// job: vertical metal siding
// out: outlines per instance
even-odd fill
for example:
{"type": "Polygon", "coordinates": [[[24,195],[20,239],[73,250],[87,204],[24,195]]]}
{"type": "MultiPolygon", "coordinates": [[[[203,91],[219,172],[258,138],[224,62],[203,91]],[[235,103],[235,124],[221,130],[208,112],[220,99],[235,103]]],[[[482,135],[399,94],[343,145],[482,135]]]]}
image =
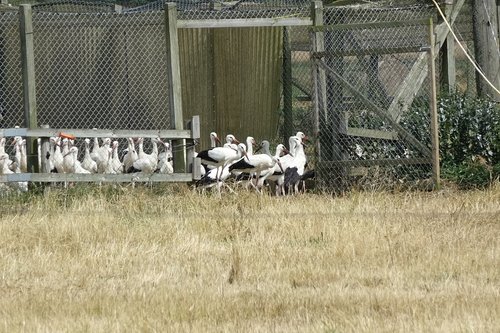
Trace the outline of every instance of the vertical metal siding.
{"type": "Polygon", "coordinates": [[[229,133],[236,135],[241,141],[250,134],[258,140],[276,138],[279,117],[281,61],[282,55],[282,28],[260,27],[258,28],[197,29],[181,29],[179,33],[184,113],[186,119],[197,114],[201,116],[201,146],[197,149],[205,149],[209,146],[208,134],[214,130],[222,137],[229,133]]]}

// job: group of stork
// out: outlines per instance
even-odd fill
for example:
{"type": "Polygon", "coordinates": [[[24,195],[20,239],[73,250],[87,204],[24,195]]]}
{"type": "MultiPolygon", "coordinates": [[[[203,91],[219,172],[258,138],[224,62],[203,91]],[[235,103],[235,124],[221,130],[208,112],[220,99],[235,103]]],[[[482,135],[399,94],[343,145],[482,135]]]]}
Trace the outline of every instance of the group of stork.
{"type": "MultiPolygon", "coordinates": [[[[94,138],[92,144],[89,138],[84,139],[84,156],[79,160],[79,149],[75,144],[75,139],[59,137],[50,137],[48,150],[43,157],[41,151],[41,141],[38,142],[38,165],[42,166],[42,158],[44,158],[47,166],[46,171],[56,173],[66,173],[89,174],[94,173],[113,174],[142,172],[147,173],[173,173],[173,154],[170,142],[163,141],[159,138],[151,138],[152,152],[147,154],[144,150],[144,138],[127,138],[128,147],[119,153],[119,141],[113,141],[109,138],[103,138],[100,143],[98,138],[94,138]]],[[[26,139],[16,135],[9,144],[14,147],[12,158],[6,150],[7,140],[4,136],[0,138],[0,175],[4,175],[27,172],[26,139]]],[[[13,188],[23,191],[27,191],[28,187],[26,182],[11,182],[11,183],[0,184],[1,189],[13,188]]]]}
{"type": "Polygon", "coordinates": [[[160,138],[151,138],[152,151],[149,153],[144,152],[144,138],[127,138],[127,148],[119,152],[119,141],[113,141],[109,138],[103,138],[101,144],[98,138],[94,138],[92,144],[90,139],[86,138],[84,141],[84,153],[81,162],[78,158],[78,148],[72,139],[57,137],[52,137],[50,139],[49,149],[45,157],[48,163],[49,172],[89,174],[93,173],[110,174],[133,173],[137,172],[152,173],[156,172],[165,173],[173,173],[172,156],[172,151],[170,143],[162,141],[160,138]],[[159,152],[159,145],[164,148],[159,152]]]}
{"type": "MultiPolygon", "coordinates": [[[[223,186],[233,192],[228,180],[233,179],[237,182],[246,182],[246,188],[252,188],[261,193],[265,186],[271,184],[276,195],[297,193],[304,189],[304,180],[314,176],[314,171],[306,171],[307,160],[304,150],[304,143],[308,139],[302,131],[290,137],[288,150],[283,144],[278,144],[273,155],[270,151],[270,143],[266,140],[262,141],[255,153],[256,141],[252,136],[246,137],[246,144],[242,143],[231,134],[226,135],[226,142],[223,146],[217,147],[221,142],[217,134],[213,131],[210,135],[211,148],[194,154],[203,161],[200,170],[202,177],[195,183],[198,189],[206,189],[215,187],[220,191],[223,186]]],[[[96,173],[109,174],[132,173],[173,173],[173,154],[170,142],[151,137],[151,153],[144,152],[144,138],[127,138],[127,148],[119,151],[119,142],[106,138],[83,139],[84,151],[81,155],[74,139],[60,136],[50,138],[48,149],[43,157],[40,139],[38,147],[39,166],[42,167],[42,159],[45,159],[46,172],[86,174],[96,173]]],[[[7,138],[0,137],[0,175],[27,172],[26,140],[16,135],[11,142],[13,157],[6,150],[7,138]]],[[[0,183],[0,188],[10,187],[22,191],[27,191],[28,187],[27,182],[13,182],[4,184],[0,183]]]]}
{"type": "Polygon", "coordinates": [[[202,177],[196,184],[197,188],[204,189],[216,187],[220,191],[222,187],[227,187],[231,193],[235,191],[228,185],[228,180],[233,179],[237,182],[246,182],[246,188],[252,188],[260,194],[266,185],[270,185],[274,190],[274,194],[278,196],[287,194],[298,193],[304,189],[304,180],[314,177],[314,170],[306,172],[307,160],[304,149],[304,141],[308,140],[304,132],[299,132],[289,138],[289,150],[282,143],[276,146],[275,153],[271,154],[269,141],[265,140],[260,143],[258,149],[254,152],[256,142],[254,138],[250,136],[246,138],[246,144],[239,141],[231,134],[226,135],[226,142],[221,148],[216,145],[221,143],[216,133],[210,132],[211,148],[197,153],[196,157],[200,158],[202,162],[201,172],[202,177]]]}

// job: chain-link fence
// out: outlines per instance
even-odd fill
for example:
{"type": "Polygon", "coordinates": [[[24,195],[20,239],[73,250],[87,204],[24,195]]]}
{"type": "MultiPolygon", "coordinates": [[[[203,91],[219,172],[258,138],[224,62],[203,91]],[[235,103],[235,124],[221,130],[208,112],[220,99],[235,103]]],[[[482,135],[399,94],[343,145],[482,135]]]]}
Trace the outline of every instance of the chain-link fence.
{"type": "Polygon", "coordinates": [[[318,100],[317,131],[319,135],[317,146],[317,169],[320,176],[320,185],[329,189],[341,190],[352,185],[367,187],[384,187],[430,177],[430,96],[429,81],[427,80],[430,18],[434,16],[435,11],[428,5],[376,8],[368,7],[324,8],[324,29],[313,32],[315,39],[321,39],[321,49],[316,48],[313,53],[314,61],[317,71],[315,92],[318,100]]]}
{"type": "MultiPolygon", "coordinates": [[[[379,1],[359,5],[324,7],[323,21],[315,23],[324,27],[292,26],[282,27],[282,41],[267,44],[259,54],[282,58],[281,82],[282,86],[279,122],[275,132],[259,138],[286,143],[288,136],[298,131],[304,131],[314,142],[306,147],[310,168],[316,168],[320,186],[327,189],[342,189],[352,185],[373,188],[414,183],[430,176],[430,84],[428,72],[429,17],[438,22],[435,9],[427,2],[423,4],[419,1],[379,1]],[[320,49],[314,42],[320,35],[323,41],[320,49]]],[[[160,0],[140,7],[122,8],[109,2],[56,1],[33,6],[33,21],[37,90],[38,122],[53,127],[147,129],[170,128],[165,39],[165,4],[172,1],[160,0]]],[[[221,1],[177,0],[178,19],[184,21],[207,20],[252,19],[313,18],[311,1],[221,1]]],[[[3,128],[22,124],[23,118],[18,13],[0,13],[0,105],[3,111],[3,128]]],[[[473,70],[457,52],[457,87],[469,91],[475,87],[473,70]]],[[[218,40],[252,38],[259,44],[265,43],[265,33],[275,39],[276,31],[263,31],[238,35],[229,27],[227,34],[219,33],[218,40]]],[[[199,70],[199,63],[221,61],[201,49],[191,54],[204,59],[181,59],[181,64],[193,66],[192,71],[199,70]]],[[[466,8],[456,24],[463,40],[472,40],[472,25],[466,8]]],[[[185,41],[206,43],[210,35],[203,32],[210,30],[204,27],[185,40],[180,40],[181,48],[189,48],[185,41]]],[[[202,98],[198,90],[183,92],[183,100],[202,98]]],[[[216,69],[224,68],[224,64],[207,64],[207,78],[216,69]]],[[[224,92],[210,87],[205,95],[223,96],[224,92]]],[[[269,68],[276,65],[274,61],[259,61],[258,66],[269,68]]],[[[205,103],[212,113],[218,113],[210,97],[205,103]]],[[[202,134],[214,128],[202,128],[202,134]]],[[[231,66],[237,66],[238,62],[231,61],[231,66]]],[[[208,125],[218,124],[220,119],[208,125]]]]}

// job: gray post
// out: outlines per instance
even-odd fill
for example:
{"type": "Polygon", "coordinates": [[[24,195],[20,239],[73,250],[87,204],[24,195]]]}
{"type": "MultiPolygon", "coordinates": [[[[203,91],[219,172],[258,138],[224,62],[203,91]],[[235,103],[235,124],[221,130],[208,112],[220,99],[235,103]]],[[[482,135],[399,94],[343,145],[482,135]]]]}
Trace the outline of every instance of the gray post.
{"type": "MultiPolygon", "coordinates": [[[[315,121],[314,122],[314,134],[318,139],[316,145],[316,154],[320,162],[323,156],[322,152],[321,133],[322,128],[321,124],[323,124],[325,120],[326,104],[326,78],[325,71],[319,66],[313,64],[313,71],[312,75],[313,81],[313,104],[315,121]]],[[[321,1],[312,1],[311,6],[311,18],[314,27],[323,26],[323,6],[321,1]]],[[[318,30],[314,32],[313,39],[313,52],[324,52],[324,35],[323,31],[318,30]]]]}
{"type": "Polygon", "coordinates": [[[435,77],[436,77],[435,62],[435,38],[432,18],[430,18],[429,27],[429,37],[430,47],[428,53],[429,78],[431,83],[430,105],[431,127],[432,160],[432,176],[435,188],[439,190],[440,182],[440,172],[439,149],[439,124],[438,119],[437,96],[436,82],[435,77]]]}
{"type": "MultiPolygon", "coordinates": [[[[455,41],[453,35],[449,33],[444,44],[441,49],[442,54],[441,75],[442,81],[441,79],[442,86],[446,87],[450,93],[455,90],[456,82],[455,52],[455,41]]],[[[445,3],[445,10],[444,10],[447,20],[450,21],[453,8],[453,4],[454,0],[446,0],[445,3]]]]}
{"type": "MultiPolygon", "coordinates": [[[[494,0],[473,0],[473,19],[474,41],[476,59],[479,65],[483,70],[485,75],[496,88],[500,87],[500,52],[498,46],[498,31],[497,6],[494,0]]],[[[476,81],[478,96],[491,99],[496,101],[500,101],[500,94],[496,93],[494,89],[476,72],[476,81]]]]}
{"type": "Polygon", "coordinates": [[[291,53],[290,36],[289,27],[283,27],[283,141],[285,144],[288,143],[288,138],[293,135],[293,112],[292,114],[293,107],[293,103],[292,88],[293,84],[292,79],[292,64],[291,53]]]}
{"type": "MultiPolygon", "coordinates": [[[[22,67],[23,89],[25,127],[31,129],[37,128],[36,92],[35,89],[35,75],[34,52],[33,39],[32,10],[31,5],[27,4],[23,4],[19,6],[20,24],[21,55],[22,67]]],[[[38,153],[37,138],[33,137],[27,137],[27,162],[28,172],[37,172],[38,168],[38,153]]]]}
{"type": "MultiPolygon", "coordinates": [[[[181,82],[180,63],[178,37],[177,20],[177,12],[176,5],[172,3],[167,3],[165,6],[165,10],[167,49],[167,62],[169,93],[169,103],[171,119],[171,123],[176,130],[182,130],[184,125],[183,116],[181,82]]],[[[186,167],[186,149],[177,149],[177,151],[174,150],[174,171],[177,173],[183,173],[187,172],[186,167]]],[[[173,147],[185,146],[185,140],[173,140],[173,147]]]]}

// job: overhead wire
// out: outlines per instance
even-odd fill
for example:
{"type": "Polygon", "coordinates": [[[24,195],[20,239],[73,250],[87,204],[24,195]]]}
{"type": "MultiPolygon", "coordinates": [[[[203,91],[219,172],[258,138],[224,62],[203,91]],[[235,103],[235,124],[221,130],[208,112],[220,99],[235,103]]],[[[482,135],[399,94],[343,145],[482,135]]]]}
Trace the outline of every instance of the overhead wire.
{"type": "Polygon", "coordinates": [[[464,53],[468,60],[469,60],[476,70],[480,75],[486,82],[496,93],[500,95],[500,91],[486,76],[473,59],[462,45],[444,14],[436,1],[437,0],[432,0],[444,22],[460,48],[464,53]]]}

